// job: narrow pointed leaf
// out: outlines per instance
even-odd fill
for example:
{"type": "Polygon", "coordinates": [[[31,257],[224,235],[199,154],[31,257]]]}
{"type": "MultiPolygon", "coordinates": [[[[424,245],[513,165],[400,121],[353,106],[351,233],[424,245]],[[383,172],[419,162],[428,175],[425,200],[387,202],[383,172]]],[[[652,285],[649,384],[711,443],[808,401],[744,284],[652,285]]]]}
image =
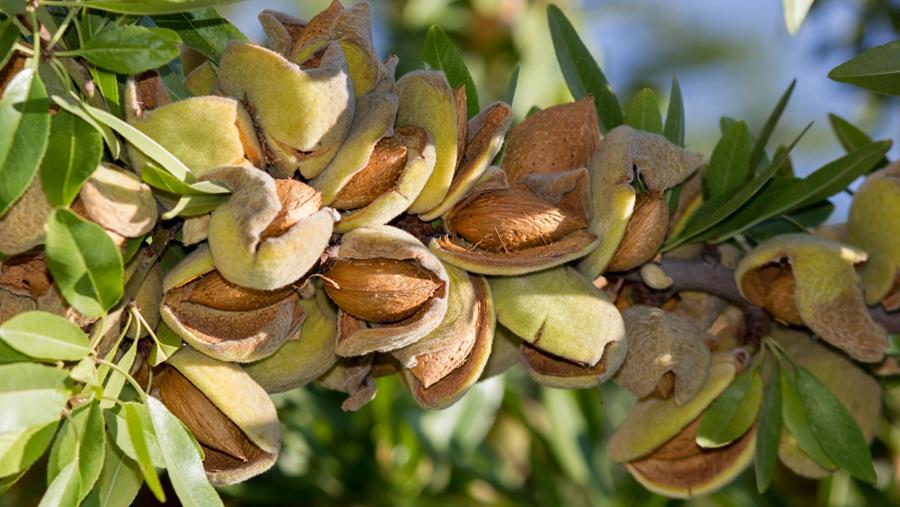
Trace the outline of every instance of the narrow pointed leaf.
{"type": "MultiPolygon", "coordinates": [[[[137,463],[144,478],[149,488],[160,502],[165,502],[165,495],[155,468],[149,454],[147,443],[144,436],[143,420],[139,411],[144,406],[133,402],[123,404],[123,411],[127,426],[128,434],[137,458],[137,463]]],[[[172,473],[178,473],[173,470],[172,473]]]]}
{"type": "Polygon", "coordinates": [[[765,148],[792,94],[796,84],[796,79],[794,79],[782,95],[767,119],[757,138],[751,154],[750,164],[751,170],[756,169],[760,164],[765,156],[765,148]]]}
{"type": "Polygon", "coordinates": [[[662,118],[659,108],[658,99],[651,89],[645,88],[634,95],[629,101],[626,106],[625,113],[625,124],[640,130],[660,134],[663,132],[662,118]]]}
{"type": "Polygon", "coordinates": [[[859,427],[841,401],[837,399],[825,385],[806,369],[799,367],[795,371],[797,392],[802,402],[808,418],[810,430],[827,455],[839,466],[858,479],[874,485],[876,476],[869,447],[859,427]]]}
{"type": "Polygon", "coordinates": [[[57,437],[51,450],[47,465],[48,481],[53,481],[69,463],[77,463],[77,472],[79,476],[79,485],[80,491],[78,497],[79,502],[86,497],[99,477],[102,468],[105,455],[105,425],[102,412],[98,403],[96,401],[81,406],[66,419],[57,437]]]}
{"type": "Polygon", "coordinates": [[[781,374],[779,366],[775,364],[769,383],[765,389],[757,423],[757,431],[755,465],[755,473],[757,490],[761,493],[767,489],[773,477],[778,455],[778,449],[782,428],[782,421],[781,374]]]}
{"type": "Polygon", "coordinates": [[[171,29],[179,35],[184,45],[193,49],[204,55],[210,61],[217,64],[228,42],[233,40],[246,41],[247,37],[235,26],[222,16],[213,8],[207,8],[186,12],[153,16],[154,21],[159,27],[171,29]]]}
{"type": "Polygon", "coordinates": [[[0,216],[2,216],[25,191],[31,183],[46,149],[50,128],[49,104],[45,88],[38,75],[29,67],[18,72],[9,82],[0,98],[0,183],[0,216]]]}
{"type": "MultiPolygon", "coordinates": [[[[836,137],[841,144],[848,153],[855,151],[873,142],[872,138],[862,130],[845,119],[835,114],[829,114],[829,120],[836,137]]],[[[872,171],[885,166],[890,162],[885,157],[876,164],[872,171]]]]}
{"type": "Polygon", "coordinates": [[[423,45],[422,59],[434,70],[443,70],[450,85],[454,89],[462,85],[465,85],[467,104],[467,114],[470,118],[476,115],[480,110],[477,91],[474,81],[462,57],[445,32],[439,26],[431,26],[426,35],[423,45]]]}
{"type": "Polygon", "coordinates": [[[84,507],[128,507],[135,499],[143,483],[143,477],[140,470],[135,461],[125,456],[107,435],[107,442],[105,448],[105,455],[103,467],[95,487],[86,498],[82,505],[84,507]]]}
{"type": "Polygon", "coordinates": [[[8,477],[28,470],[44,453],[51,442],[58,426],[58,421],[53,421],[47,424],[36,426],[22,430],[18,433],[15,441],[0,451],[0,477],[8,477]]]}
{"type": "Polygon", "coordinates": [[[11,18],[8,18],[0,22],[0,68],[2,68],[7,62],[13,53],[13,47],[19,37],[19,31],[13,22],[11,18]]]}
{"type": "Polygon", "coordinates": [[[232,3],[239,0],[85,0],[82,4],[93,9],[126,14],[144,14],[148,15],[173,13],[232,3]]]}
{"type": "Polygon", "coordinates": [[[506,91],[504,97],[504,102],[512,107],[515,96],[518,84],[518,79],[520,71],[520,65],[518,62],[514,67],[511,73],[509,80],[507,84],[506,91]]]}
{"type": "Polygon", "coordinates": [[[124,282],[123,264],[121,253],[102,227],[79,217],[67,209],[57,208],[51,215],[48,221],[46,243],[47,265],[60,291],[68,302],[82,314],[99,317],[119,301],[122,295],[124,282]]]}
{"type": "Polygon", "coordinates": [[[186,507],[214,507],[223,505],[217,493],[208,482],[199,453],[194,445],[191,437],[180,421],[157,399],[149,396],[147,403],[153,425],[172,485],[182,505],[186,507]]]}
{"type": "Polygon", "coordinates": [[[814,0],[783,0],[784,17],[787,30],[792,34],[797,32],[805,19],[812,5],[814,0]]]}
{"type": "Polygon", "coordinates": [[[725,446],[739,438],[751,428],[755,420],[759,409],[762,396],[762,380],[757,369],[739,374],[731,384],[707,409],[701,421],[697,431],[696,442],[700,447],[713,448],[725,446]]]}
{"type": "Polygon", "coordinates": [[[18,315],[0,325],[0,338],[16,350],[33,358],[49,360],[80,360],[90,352],[90,344],[89,340],[79,327],[65,318],[57,315],[42,311],[29,311],[18,315]]]}
{"type": "Polygon", "coordinates": [[[40,501],[37,507],[70,507],[78,504],[78,499],[80,492],[80,477],[78,473],[78,465],[77,461],[73,461],[64,467],[55,477],[48,487],[40,501]]]}
{"type": "Polygon", "coordinates": [[[829,72],[828,77],[836,81],[852,84],[876,93],[891,95],[900,95],[900,39],[886,44],[872,48],[834,68],[829,72]]]}
{"type": "Polygon", "coordinates": [[[796,377],[794,372],[785,370],[781,376],[782,413],[785,425],[790,433],[797,441],[798,446],[811,458],[826,469],[835,469],[835,464],[824,451],[810,428],[810,416],[807,412],[798,389],[796,377]]]}
{"type": "Polygon", "coordinates": [[[727,125],[722,136],[714,149],[707,167],[703,174],[704,189],[707,196],[715,196],[725,193],[729,193],[744,183],[750,175],[750,165],[751,143],[749,129],[744,121],[737,121],[727,125]]]}
{"type": "Polygon", "coordinates": [[[685,143],[685,126],[684,103],[679,81],[676,76],[673,75],[668,106],[663,133],[666,138],[675,145],[683,147],[685,143]]]}
{"type": "Polygon", "coordinates": [[[624,116],[618,100],[604,74],[570,22],[560,8],[551,4],[547,9],[551,36],[559,65],[570,91],[577,100],[589,95],[593,96],[600,123],[601,131],[606,132],[623,123],[624,116]]]}

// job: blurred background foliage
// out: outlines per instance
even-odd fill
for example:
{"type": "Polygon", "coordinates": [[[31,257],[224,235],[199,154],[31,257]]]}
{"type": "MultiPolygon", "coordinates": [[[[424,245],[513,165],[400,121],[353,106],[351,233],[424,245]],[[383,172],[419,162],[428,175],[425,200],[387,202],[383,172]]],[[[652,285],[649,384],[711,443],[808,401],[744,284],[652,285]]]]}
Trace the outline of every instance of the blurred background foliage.
{"type": "MultiPolygon", "coordinates": [[[[342,413],[342,395],[313,386],[275,396],[283,425],[283,449],[277,466],[265,475],[222,491],[228,506],[373,505],[460,506],[464,505],[655,506],[684,503],[652,495],[606,457],[605,444],[632,402],[632,395],[610,383],[598,390],[566,391],[538,387],[517,366],[503,375],[475,386],[459,404],[438,413],[419,410],[396,377],[378,379],[377,399],[357,413],[342,413]]],[[[677,73],[685,96],[688,148],[709,153],[718,138],[720,116],[743,118],[756,130],[791,78],[798,77],[797,88],[775,138],[785,140],[811,121],[817,122],[794,152],[794,165],[799,175],[843,153],[828,127],[827,113],[836,113],[867,130],[874,138],[896,137],[900,130],[900,101],[827,80],[827,70],[865,49],[896,39],[900,33],[900,0],[818,0],[796,36],[787,35],[779,0],[555,0],[582,33],[623,102],[641,87],[652,87],[665,105],[669,79],[677,73]]],[[[392,51],[400,56],[398,75],[421,66],[421,43],[430,24],[441,25],[462,52],[477,83],[482,104],[503,98],[513,66],[521,66],[513,112],[521,120],[532,106],[544,107],[571,99],[557,65],[546,22],[546,0],[373,0],[376,45],[383,56],[392,51]]],[[[800,478],[780,465],[773,487],[760,498],[749,470],[720,493],[686,502],[691,505],[752,506],[900,505],[900,424],[890,424],[900,416],[900,382],[886,383],[885,417],[873,448],[879,482],[873,487],[852,480],[844,472],[820,482],[800,478]]],[[[252,39],[263,39],[255,16],[263,9],[281,10],[307,19],[326,6],[329,0],[255,0],[230,5],[220,10],[252,39]]],[[[22,498],[36,498],[24,487],[0,499],[0,506],[23,506],[22,498]]],[[[26,484],[41,492],[45,486],[38,466],[26,484]]],[[[841,221],[850,199],[836,199],[835,221],[841,221]]],[[[152,495],[144,490],[138,505],[155,505],[152,495]]],[[[900,155],[895,143],[890,159],[900,155]]]]}
{"type": "MultiPolygon", "coordinates": [[[[518,366],[498,378],[477,385],[459,404],[438,413],[419,410],[395,377],[379,379],[376,400],[355,414],[340,412],[341,396],[312,387],[276,396],[284,426],[284,447],[276,470],[225,492],[234,505],[459,505],[649,506],[680,504],[651,494],[606,457],[605,443],[627,412],[633,396],[610,383],[599,390],[566,391],[537,387],[518,366]]],[[[835,113],[866,129],[874,138],[896,137],[900,130],[900,101],[827,80],[827,71],[861,51],[900,37],[900,2],[893,0],[818,0],[796,36],[786,33],[780,0],[556,0],[582,34],[623,102],[642,87],[653,87],[665,107],[671,76],[678,75],[685,98],[688,147],[709,154],[718,138],[720,116],[743,118],[756,130],[791,79],[799,78],[795,94],[774,137],[781,142],[792,137],[810,120],[816,123],[794,152],[794,166],[800,176],[843,153],[828,125],[827,113],[835,113]]],[[[531,109],[572,100],[558,68],[546,21],[546,0],[374,0],[375,40],[380,53],[400,55],[398,75],[421,66],[421,48],[425,33],[433,23],[442,27],[464,55],[483,104],[503,98],[514,65],[521,65],[513,110],[519,120],[531,109]]],[[[756,492],[751,470],[718,494],[686,502],[692,505],[754,506],[759,505],[900,505],[900,427],[889,424],[900,414],[900,386],[886,386],[885,422],[873,449],[880,482],[873,488],[840,473],[821,483],[803,479],[780,467],[773,487],[761,498],[756,492]]],[[[329,0],[239,2],[222,11],[252,39],[263,39],[255,15],[264,8],[283,10],[307,19],[326,5],[329,0]]],[[[838,197],[833,221],[842,221],[850,201],[838,197]]],[[[895,145],[891,158],[900,154],[895,145]]]]}

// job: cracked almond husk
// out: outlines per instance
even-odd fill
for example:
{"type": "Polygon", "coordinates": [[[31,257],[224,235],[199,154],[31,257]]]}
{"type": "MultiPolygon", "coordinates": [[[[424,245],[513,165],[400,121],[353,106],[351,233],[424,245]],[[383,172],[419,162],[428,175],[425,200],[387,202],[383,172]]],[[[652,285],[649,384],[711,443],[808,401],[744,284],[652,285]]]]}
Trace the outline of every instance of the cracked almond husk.
{"type": "Polygon", "coordinates": [[[735,272],[735,280],[743,296],[753,303],[762,306],[786,323],[805,325],[829,343],[843,350],[856,360],[863,362],[878,362],[883,358],[888,346],[887,332],[872,320],[865,303],[859,275],[854,266],[867,260],[866,252],[827,239],[806,234],[788,234],[775,237],[757,246],[742,259],[735,272]]]}
{"type": "MultiPolygon", "coordinates": [[[[471,319],[459,319],[466,322],[443,322],[442,327],[435,331],[447,334],[455,330],[457,339],[447,347],[415,356],[416,365],[403,371],[403,378],[418,405],[427,409],[442,409],[448,407],[461,399],[468,389],[480,379],[491,353],[496,319],[489,285],[483,277],[471,277],[473,293],[471,300],[467,304],[471,310],[471,319]]],[[[428,340],[432,336],[428,336],[421,341],[428,340]]]]}
{"type": "MultiPolygon", "coordinates": [[[[619,343],[615,354],[624,354],[628,348],[623,320],[617,308],[609,302],[604,293],[571,267],[564,266],[517,277],[498,277],[490,279],[493,298],[499,322],[514,334],[542,351],[585,367],[595,367],[614,343],[619,343]]],[[[612,374],[616,361],[610,359],[607,365],[607,371],[612,374]]]]}
{"type": "Polygon", "coordinates": [[[430,334],[441,322],[447,310],[449,276],[441,263],[412,235],[391,226],[376,226],[356,229],[342,236],[331,266],[321,275],[326,292],[340,309],[338,313],[338,341],[336,351],[339,356],[358,356],[374,352],[386,352],[407,346],[430,334]]]}
{"type": "Polygon", "coordinates": [[[0,324],[20,313],[33,310],[41,310],[65,317],[80,327],[84,327],[95,321],[95,318],[84,316],[68,305],[55,285],[45,262],[43,252],[24,254],[4,259],[0,263],[0,324]]]}
{"type": "Polygon", "coordinates": [[[337,357],[334,352],[336,341],[336,312],[323,290],[319,289],[312,298],[300,300],[299,305],[304,313],[304,319],[298,335],[294,335],[273,354],[261,360],[244,365],[245,371],[269,393],[277,393],[303,386],[321,376],[336,363],[337,357]]]}
{"type": "Polygon", "coordinates": [[[900,310],[900,222],[897,218],[900,214],[900,161],[894,163],[870,175],[854,195],[849,213],[847,227],[847,238],[850,243],[866,251],[869,257],[868,261],[861,269],[862,282],[865,289],[867,304],[872,305],[880,302],[888,312],[900,310]]]}
{"type": "Polygon", "coordinates": [[[160,307],[160,315],[165,323],[195,349],[219,360],[235,362],[253,362],[274,354],[283,344],[299,333],[306,314],[296,291],[290,286],[278,290],[262,291],[238,286],[229,282],[214,269],[207,245],[201,245],[167,274],[163,282],[164,297],[160,307]]]}
{"type": "MultiPolygon", "coordinates": [[[[639,177],[652,196],[660,197],[668,189],[682,182],[698,170],[703,164],[703,157],[674,145],[661,135],[637,130],[625,125],[610,130],[600,143],[596,155],[589,164],[591,188],[594,210],[588,230],[602,239],[600,245],[578,263],[578,269],[592,280],[606,271],[620,246],[636,209],[638,195],[633,180],[639,177]]],[[[647,233],[646,240],[657,239],[659,235],[664,235],[668,225],[668,218],[661,224],[663,211],[654,207],[666,204],[663,199],[662,203],[654,203],[647,211],[649,216],[659,217],[648,221],[647,232],[637,232],[638,238],[647,233]]],[[[666,218],[669,212],[665,209],[666,218]]]]}
{"type": "Polygon", "coordinates": [[[544,386],[563,389],[586,389],[596,387],[611,377],[621,366],[626,357],[626,352],[630,346],[621,345],[622,342],[613,342],[606,348],[600,361],[595,366],[587,366],[563,359],[542,351],[529,343],[522,343],[519,348],[519,360],[525,368],[529,376],[536,382],[544,386]]]}
{"type": "Polygon", "coordinates": [[[590,209],[587,172],[583,168],[561,173],[533,175],[524,178],[513,187],[505,186],[503,172],[493,173],[491,177],[476,186],[444,216],[444,227],[449,234],[431,240],[429,247],[443,260],[474,273],[493,275],[519,275],[544,270],[584,256],[598,244],[598,238],[586,230],[590,220],[590,209]]]}
{"type": "Polygon", "coordinates": [[[250,113],[267,156],[280,177],[292,177],[298,170],[306,178],[312,178],[319,174],[334,157],[348,132],[354,115],[355,98],[344,52],[336,42],[328,42],[317,56],[317,65],[301,68],[274,51],[247,42],[233,41],[226,46],[220,61],[218,76],[219,87],[222,93],[240,100],[250,113]]]}
{"type": "Polygon", "coordinates": [[[318,384],[324,388],[348,394],[348,398],[341,405],[342,411],[356,411],[374,399],[377,387],[372,373],[374,354],[367,354],[362,356],[343,358],[339,358],[331,368],[317,380],[318,384]]]}
{"type": "Polygon", "coordinates": [[[47,200],[43,190],[40,177],[36,176],[26,191],[0,218],[0,251],[3,255],[14,256],[24,253],[41,244],[44,240],[48,218],[53,208],[47,200]]]}
{"type": "MultiPolygon", "coordinates": [[[[130,124],[154,140],[180,160],[198,177],[219,166],[249,164],[259,167],[265,166],[264,153],[259,143],[252,119],[242,104],[231,98],[209,95],[194,97],[172,102],[158,73],[152,71],[126,81],[124,93],[124,101],[126,118],[130,124]]],[[[139,151],[129,145],[128,151],[132,166],[138,173],[149,160],[139,151]]]]}
{"type": "MultiPolygon", "coordinates": [[[[867,442],[871,444],[881,420],[882,391],[880,383],[845,357],[814,341],[811,336],[804,332],[777,327],[773,330],[772,335],[778,342],[796,365],[807,369],[824,384],[844,406],[859,426],[867,442]]],[[[800,449],[793,437],[784,428],[779,447],[779,457],[785,465],[799,475],[819,480],[830,475],[835,471],[825,469],[800,449]]]]}
{"type": "Polygon", "coordinates": [[[149,186],[141,181],[138,176],[121,168],[105,163],[99,166],[81,188],[78,198],[77,207],[87,219],[96,223],[108,231],[124,238],[136,238],[151,232],[157,221],[157,203],[149,186]]]}
{"type": "Polygon", "coordinates": [[[229,200],[211,213],[208,231],[208,244],[216,268],[225,279],[236,285],[257,290],[272,290],[282,288],[299,280],[315,265],[330,240],[336,215],[331,208],[320,208],[321,200],[317,192],[306,184],[290,179],[274,179],[261,170],[245,166],[220,167],[207,174],[208,179],[224,185],[233,192],[229,200]]]}
{"type": "Polygon", "coordinates": [[[671,498],[689,498],[711,493],[723,487],[732,481],[752,463],[756,442],[756,430],[755,426],[733,442],[725,446],[713,449],[703,449],[695,443],[696,431],[702,417],[697,417],[693,422],[670,440],[649,455],[624,464],[628,471],[645,487],[652,492],[671,498]]]}
{"type": "Polygon", "coordinates": [[[238,366],[211,358],[188,347],[184,347],[168,359],[153,377],[152,394],[160,399],[172,413],[186,425],[204,450],[203,466],[211,483],[220,487],[241,482],[268,470],[276,461],[280,448],[280,425],[275,408],[265,391],[238,366]]]}
{"type": "Polygon", "coordinates": [[[550,107],[536,112],[511,129],[507,141],[507,146],[502,163],[502,167],[512,183],[529,174],[555,173],[588,166],[600,143],[600,129],[593,97],[586,97],[577,101],[550,107]]]}
{"type": "Polygon", "coordinates": [[[640,398],[652,395],[671,397],[677,406],[682,406],[693,398],[706,383],[711,355],[705,341],[713,338],[706,335],[687,318],[661,309],[645,306],[633,306],[622,312],[629,343],[628,351],[623,364],[614,377],[615,382],[640,398]]]}
{"type": "Polygon", "coordinates": [[[713,353],[706,382],[695,397],[679,407],[672,398],[663,398],[652,396],[640,399],[631,407],[628,414],[608,442],[607,451],[610,459],[618,463],[632,462],[649,455],[679,434],[703,413],[706,409],[732,382],[736,373],[736,361],[733,351],[713,353]]]}
{"type": "Polygon", "coordinates": [[[669,223],[669,217],[668,204],[662,192],[640,192],[636,197],[633,211],[622,238],[612,258],[607,266],[607,271],[626,271],[637,267],[651,260],[657,253],[666,237],[669,223]]]}

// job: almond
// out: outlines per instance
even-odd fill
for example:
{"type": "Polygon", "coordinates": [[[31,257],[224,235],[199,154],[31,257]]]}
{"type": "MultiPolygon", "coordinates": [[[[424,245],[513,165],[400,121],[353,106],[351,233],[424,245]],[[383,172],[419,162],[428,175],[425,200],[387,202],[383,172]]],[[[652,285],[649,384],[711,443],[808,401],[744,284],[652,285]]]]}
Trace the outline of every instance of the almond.
{"type": "Polygon", "coordinates": [[[366,206],[393,187],[400,176],[407,160],[407,148],[398,136],[381,139],[376,145],[367,165],[353,176],[341,190],[331,205],[336,209],[343,210],[356,209],[366,206]]]}
{"type": "Polygon", "coordinates": [[[216,271],[212,271],[201,278],[191,283],[186,287],[189,291],[185,301],[215,309],[227,311],[246,311],[260,309],[277,303],[283,300],[294,290],[291,286],[271,291],[261,291],[238,286],[227,281],[216,271]]]}
{"type": "Polygon", "coordinates": [[[266,229],[261,233],[261,240],[282,235],[300,220],[317,212],[322,206],[321,194],[311,187],[299,181],[291,179],[275,179],[276,189],[282,208],[266,229]]]}
{"type": "Polygon", "coordinates": [[[436,277],[432,273],[413,262],[382,258],[371,259],[348,259],[336,261],[323,276],[326,280],[325,290],[334,303],[347,313],[365,321],[376,323],[396,322],[412,315],[443,286],[443,282],[436,277]]]}
{"type": "Polygon", "coordinates": [[[668,228],[669,215],[667,202],[662,192],[645,192],[637,196],[633,212],[622,239],[608,266],[608,271],[626,271],[642,265],[654,257],[665,239],[668,228]]]}
{"type": "Polygon", "coordinates": [[[445,218],[445,226],[452,233],[460,236],[480,248],[493,251],[513,251],[536,246],[546,245],[570,233],[586,227],[587,220],[542,200],[531,192],[523,189],[495,189],[478,193],[460,202],[445,218]]]}

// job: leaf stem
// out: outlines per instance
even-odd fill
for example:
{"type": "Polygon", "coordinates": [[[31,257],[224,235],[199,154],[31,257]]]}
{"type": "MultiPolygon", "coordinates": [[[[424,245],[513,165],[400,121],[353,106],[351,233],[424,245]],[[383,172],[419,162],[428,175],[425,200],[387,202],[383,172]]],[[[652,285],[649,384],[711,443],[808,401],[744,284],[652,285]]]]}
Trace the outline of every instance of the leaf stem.
{"type": "Polygon", "coordinates": [[[143,403],[147,404],[147,395],[143,389],[129,373],[114,363],[98,357],[95,361],[99,364],[107,366],[121,374],[126,380],[137,392],[143,403]]]}
{"type": "Polygon", "coordinates": [[[73,8],[67,12],[66,16],[53,35],[47,45],[47,50],[52,51],[54,47],[60,40],[66,31],[69,25],[80,10],[80,8],[73,8]]]}
{"type": "Polygon", "coordinates": [[[27,10],[30,17],[34,49],[33,52],[32,67],[35,73],[37,73],[39,69],[41,50],[41,38],[40,34],[41,26],[38,22],[35,9],[32,7],[27,10]]]}

